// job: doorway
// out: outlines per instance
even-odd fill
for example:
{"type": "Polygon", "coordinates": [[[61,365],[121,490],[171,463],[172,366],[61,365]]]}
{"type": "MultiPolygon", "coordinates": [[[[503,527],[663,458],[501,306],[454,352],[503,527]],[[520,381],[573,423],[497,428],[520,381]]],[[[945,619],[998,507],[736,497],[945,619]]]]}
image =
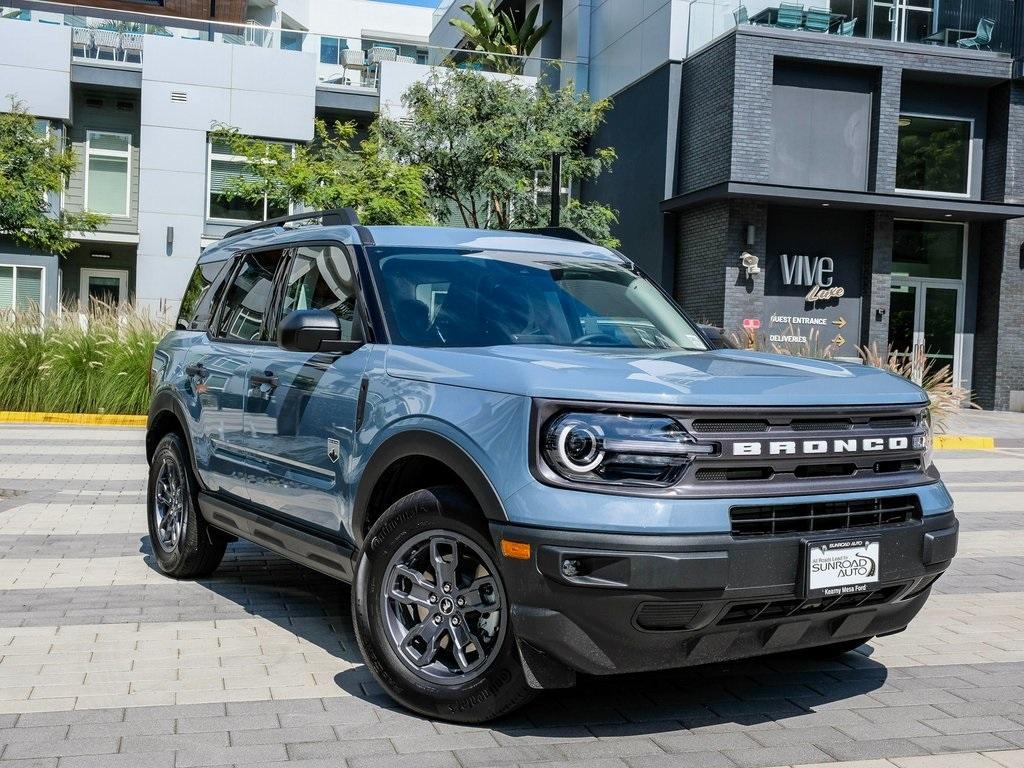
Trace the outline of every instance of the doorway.
{"type": "Polygon", "coordinates": [[[876,39],[884,39],[902,42],[910,42],[921,43],[932,31],[934,8],[924,0],[872,0],[871,7],[869,36],[876,39]]]}
{"type": "Polygon", "coordinates": [[[115,307],[124,303],[128,297],[128,278],[129,274],[127,270],[83,268],[80,271],[80,307],[83,311],[90,310],[94,307],[104,305],[108,307],[115,307]]]}

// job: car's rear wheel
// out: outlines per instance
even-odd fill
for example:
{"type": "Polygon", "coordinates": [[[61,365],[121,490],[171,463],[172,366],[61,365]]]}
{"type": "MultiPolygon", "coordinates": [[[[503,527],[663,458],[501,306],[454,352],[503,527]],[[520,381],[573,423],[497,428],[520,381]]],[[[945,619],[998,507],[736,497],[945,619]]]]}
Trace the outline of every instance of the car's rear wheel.
{"type": "Polygon", "coordinates": [[[422,714],[459,722],[482,722],[505,714],[527,702],[534,694],[526,683],[511,627],[509,603],[493,549],[478,510],[465,492],[453,487],[438,487],[409,494],[390,507],[371,529],[359,554],[353,594],[353,613],[356,636],[365,660],[379,683],[399,703],[422,714]]]}
{"type": "Polygon", "coordinates": [[[207,524],[198,511],[197,484],[181,438],[177,433],[169,433],[162,438],[156,448],[150,465],[147,498],[150,540],[156,564],[163,573],[176,578],[193,578],[208,575],[218,567],[226,548],[226,538],[207,524]]]}

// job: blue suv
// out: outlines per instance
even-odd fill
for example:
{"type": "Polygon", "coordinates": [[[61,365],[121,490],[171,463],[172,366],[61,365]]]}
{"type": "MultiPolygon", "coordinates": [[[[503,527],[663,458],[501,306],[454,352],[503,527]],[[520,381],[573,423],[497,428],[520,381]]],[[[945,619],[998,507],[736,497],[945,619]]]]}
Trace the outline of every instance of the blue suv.
{"type": "Polygon", "coordinates": [[[241,537],[350,584],[355,634],[369,669],[396,701],[420,713],[461,722],[481,722],[518,708],[540,689],[572,686],[578,673],[603,675],[693,665],[792,650],[840,653],[908,626],[955,553],[958,527],[950,497],[932,464],[926,393],[901,378],[861,365],[713,348],[707,337],[627,258],[578,237],[442,228],[360,226],[351,210],[292,216],[238,230],[203,254],[187,288],[178,325],[160,344],[153,359],[153,395],[147,434],[149,528],[158,568],[175,578],[207,576],[219,565],[227,543],[241,537]],[[315,226],[284,226],[315,215],[315,226]]]}

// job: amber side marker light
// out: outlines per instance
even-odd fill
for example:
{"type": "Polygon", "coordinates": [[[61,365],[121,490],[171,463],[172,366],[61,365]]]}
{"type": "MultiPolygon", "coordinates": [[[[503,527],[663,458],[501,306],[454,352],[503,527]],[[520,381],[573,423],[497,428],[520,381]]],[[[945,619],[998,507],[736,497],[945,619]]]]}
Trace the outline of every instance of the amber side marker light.
{"type": "Polygon", "coordinates": [[[529,560],[531,556],[531,545],[528,543],[518,542],[502,539],[501,544],[501,550],[503,555],[507,558],[525,560],[529,560]]]}

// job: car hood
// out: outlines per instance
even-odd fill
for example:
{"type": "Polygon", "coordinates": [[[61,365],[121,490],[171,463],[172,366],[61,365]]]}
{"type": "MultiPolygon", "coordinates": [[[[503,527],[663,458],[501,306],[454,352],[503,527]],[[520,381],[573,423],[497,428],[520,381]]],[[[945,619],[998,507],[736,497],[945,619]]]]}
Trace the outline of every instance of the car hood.
{"type": "Polygon", "coordinates": [[[900,377],[870,366],[737,350],[715,350],[706,352],[626,350],[519,345],[475,348],[422,348],[395,346],[388,350],[386,368],[391,376],[535,397],[589,401],[714,406],[759,406],[910,404],[927,402],[927,396],[919,387],[900,377]]]}

